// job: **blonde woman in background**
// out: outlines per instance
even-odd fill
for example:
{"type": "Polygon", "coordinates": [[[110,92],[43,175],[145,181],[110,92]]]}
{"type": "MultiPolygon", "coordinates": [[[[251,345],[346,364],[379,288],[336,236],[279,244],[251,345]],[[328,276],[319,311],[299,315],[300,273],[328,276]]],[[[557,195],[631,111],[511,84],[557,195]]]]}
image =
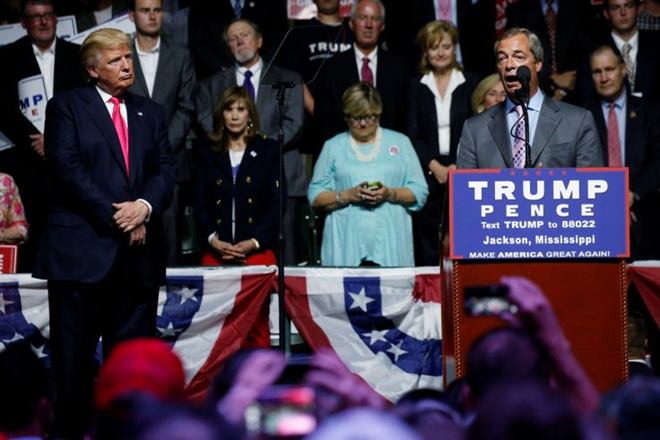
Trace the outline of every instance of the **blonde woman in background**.
{"type": "Polygon", "coordinates": [[[449,21],[431,21],[421,29],[417,36],[417,44],[422,54],[420,65],[421,77],[414,79],[411,85],[407,126],[409,135],[422,165],[429,190],[429,196],[425,207],[413,216],[416,266],[439,265],[439,227],[444,217],[446,184],[449,170],[455,167],[457,149],[464,121],[472,115],[470,97],[478,79],[475,75],[464,72],[456,57],[456,46],[458,42],[458,31],[449,21]]]}
{"type": "Polygon", "coordinates": [[[502,102],[506,99],[506,92],[499,76],[496,72],[481,80],[473,92],[471,100],[471,104],[474,114],[478,114],[502,102]]]}

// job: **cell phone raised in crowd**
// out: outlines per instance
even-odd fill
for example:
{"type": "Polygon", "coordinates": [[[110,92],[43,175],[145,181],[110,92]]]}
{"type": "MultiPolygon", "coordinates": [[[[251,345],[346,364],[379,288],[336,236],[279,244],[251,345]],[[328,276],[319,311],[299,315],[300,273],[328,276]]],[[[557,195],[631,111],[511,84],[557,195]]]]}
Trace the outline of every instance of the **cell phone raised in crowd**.
{"type": "Polygon", "coordinates": [[[314,389],[308,386],[299,384],[293,385],[272,385],[258,397],[256,401],[247,408],[245,415],[246,428],[251,437],[270,438],[302,438],[316,429],[317,425],[317,419],[315,413],[315,396],[314,389]]]}
{"type": "Polygon", "coordinates": [[[468,286],[464,288],[464,309],[466,314],[472,316],[500,316],[504,314],[515,314],[517,311],[517,307],[506,299],[509,291],[508,286],[499,284],[490,285],[468,286]]]}

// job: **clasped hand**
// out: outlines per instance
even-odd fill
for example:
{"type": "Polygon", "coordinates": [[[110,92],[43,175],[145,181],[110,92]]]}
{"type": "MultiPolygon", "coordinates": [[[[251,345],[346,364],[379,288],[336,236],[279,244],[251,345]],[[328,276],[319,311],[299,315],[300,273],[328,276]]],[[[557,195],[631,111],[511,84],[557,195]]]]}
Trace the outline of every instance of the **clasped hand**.
{"type": "Polygon", "coordinates": [[[389,200],[391,194],[391,190],[387,187],[381,184],[375,188],[369,186],[367,182],[364,182],[355,187],[357,198],[356,202],[362,202],[368,205],[374,206],[386,201],[389,200]]]}

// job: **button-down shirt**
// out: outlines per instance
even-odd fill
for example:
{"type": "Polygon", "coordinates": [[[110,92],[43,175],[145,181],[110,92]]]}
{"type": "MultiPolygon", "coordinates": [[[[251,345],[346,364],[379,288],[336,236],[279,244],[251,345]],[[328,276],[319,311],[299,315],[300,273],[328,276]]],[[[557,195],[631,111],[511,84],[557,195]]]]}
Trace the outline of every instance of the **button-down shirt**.
{"type": "Polygon", "coordinates": [[[153,94],[153,90],[159,58],[160,44],[160,36],[155,46],[151,49],[147,51],[144,51],[140,48],[139,43],[136,38],[135,44],[141,68],[147,87],[150,98],[153,94]]]}
{"type": "Polygon", "coordinates": [[[363,62],[362,59],[366,56],[369,60],[369,66],[373,74],[374,88],[377,83],[377,72],[378,52],[378,48],[373,49],[370,54],[367,55],[362,52],[358,47],[354,45],[354,52],[358,71],[361,82],[363,80],[361,71],[363,62]]]}
{"type": "Polygon", "coordinates": [[[236,67],[236,81],[237,85],[242,85],[245,79],[245,73],[248,69],[252,72],[252,76],[250,80],[254,88],[255,94],[254,101],[256,103],[259,92],[259,88],[261,76],[261,72],[263,67],[263,61],[260,57],[256,64],[248,68],[247,67],[239,66],[236,67]]]}
{"type": "Polygon", "coordinates": [[[46,94],[48,99],[53,98],[54,76],[54,64],[55,60],[56,38],[50,47],[45,51],[41,51],[34,43],[32,46],[34,54],[40,69],[41,74],[44,80],[46,94]]]}

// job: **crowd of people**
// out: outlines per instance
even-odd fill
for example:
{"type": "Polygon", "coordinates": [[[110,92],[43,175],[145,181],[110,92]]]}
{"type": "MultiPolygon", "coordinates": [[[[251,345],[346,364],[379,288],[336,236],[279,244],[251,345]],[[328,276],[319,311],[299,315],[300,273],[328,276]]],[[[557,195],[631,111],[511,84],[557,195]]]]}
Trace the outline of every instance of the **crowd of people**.
{"type": "Polygon", "coordinates": [[[131,45],[135,77],[130,92],[149,97],[164,107],[168,138],[176,158],[176,179],[171,203],[158,217],[165,230],[163,243],[168,266],[209,264],[211,254],[218,263],[253,264],[247,254],[277,253],[279,204],[274,194],[282,190],[284,264],[361,265],[438,265],[441,231],[446,229],[448,171],[454,168],[514,167],[515,139],[504,131],[516,124],[514,85],[505,82],[521,64],[531,66],[530,133],[533,155],[528,166],[626,166],[630,169],[631,249],[634,260],[660,257],[660,234],[653,226],[660,215],[660,149],[656,105],[660,93],[655,80],[660,72],[658,2],[613,0],[596,7],[585,1],[513,1],[504,6],[495,1],[364,1],[355,2],[350,17],[341,18],[339,0],[315,0],[317,15],[311,19],[286,22],[286,1],[224,1],[214,2],[97,0],[75,2],[41,1],[4,2],[2,21],[20,20],[28,35],[1,48],[7,58],[19,61],[3,71],[0,129],[16,147],[0,151],[0,170],[12,176],[22,196],[29,235],[8,233],[3,242],[20,242],[19,271],[31,272],[48,217],[49,193],[55,189],[49,176],[42,130],[36,128],[15,103],[19,100],[18,83],[26,77],[43,74],[47,99],[83,84],[87,76],[79,66],[79,47],[54,35],[58,15],[74,14],[79,32],[127,12],[137,28],[131,45]],[[255,108],[245,132],[249,138],[282,141],[285,175],[279,183],[278,157],[248,152],[262,168],[249,172],[240,167],[242,153],[228,149],[234,172],[246,173],[242,182],[220,177],[229,169],[209,165],[208,150],[227,127],[217,126],[217,110],[224,92],[233,86],[244,86],[255,108]],[[346,109],[345,92],[359,82],[372,88],[379,108],[346,109]],[[263,172],[276,177],[270,196],[240,189],[243,184],[254,190],[263,172]],[[351,148],[343,152],[358,168],[346,174],[333,166],[345,142],[351,148]],[[394,170],[387,168],[386,159],[396,159],[405,170],[396,175],[394,192],[386,182],[394,170]],[[420,174],[411,156],[418,159],[426,189],[406,186],[420,174]],[[221,196],[211,200],[209,176],[216,175],[221,196]],[[526,60],[505,56],[524,44],[526,60]],[[358,129],[373,133],[372,139],[355,140],[358,129]],[[277,85],[285,85],[283,103],[279,104],[277,85]],[[555,112],[561,123],[545,123],[555,112]],[[497,145],[502,154],[492,154],[491,145],[497,145]],[[315,233],[323,236],[319,252],[315,233]],[[570,144],[572,150],[559,151],[562,144],[570,144]],[[397,217],[381,223],[385,213],[397,217]],[[214,227],[217,241],[208,237],[214,227]]]}
{"type": "Polygon", "coordinates": [[[94,414],[75,420],[81,428],[80,436],[63,436],[54,432],[49,416],[53,402],[49,396],[46,370],[27,344],[15,343],[0,354],[0,385],[4,393],[0,403],[0,438],[82,438],[95,439],[236,439],[299,438],[340,440],[389,438],[394,440],[459,439],[515,440],[520,439],[633,440],[658,438],[660,425],[657,415],[660,403],[660,380],[646,376],[633,376],[630,381],[601,396],[576,359],[553,310],[540,288],[523,277],[503,277],[500,281],[508,287],[507,300],[518,307],[517,313],[501,315],[509,325],[488,331],[473,343],[466,356],[467,374],[443,389],[418,389],[407,392],[394,403],[383,398],[357,376],[351,373],[332,350],[319,350],[310,357],[286,359],[281,352],[265,349],[241,350],[227,360],[201,401],[186,400],[182,362],[164,341],[144,337],[120,343],[106,359],[99,372],[89,404],[94,414]]]}

